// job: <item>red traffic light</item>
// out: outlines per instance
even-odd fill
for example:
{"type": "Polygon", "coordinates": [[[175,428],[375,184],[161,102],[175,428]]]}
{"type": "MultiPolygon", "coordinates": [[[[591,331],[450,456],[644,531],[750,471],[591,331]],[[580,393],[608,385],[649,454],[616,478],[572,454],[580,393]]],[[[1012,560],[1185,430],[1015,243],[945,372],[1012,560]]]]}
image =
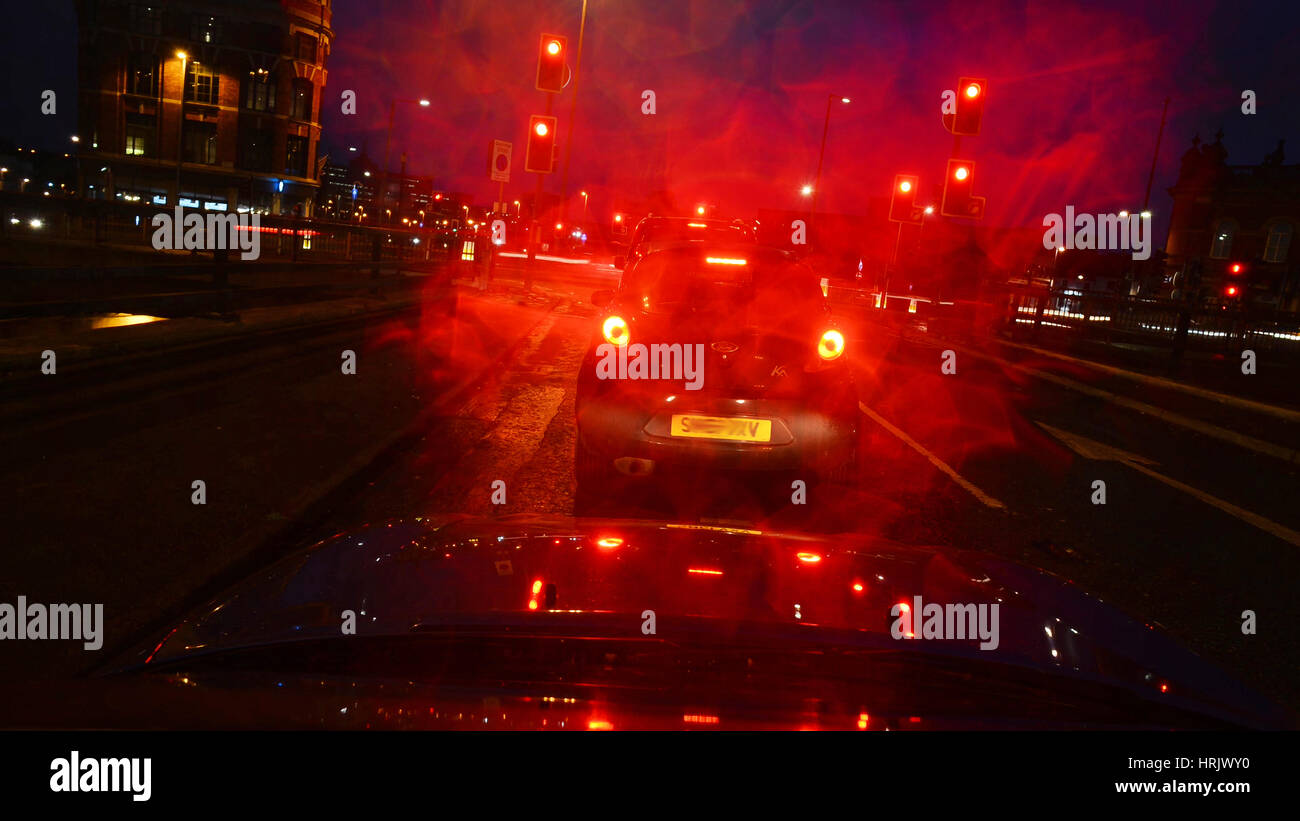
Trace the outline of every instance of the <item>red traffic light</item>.
{"type": "Polygon", "coordinates": [[[1239,263],[1234,263],[1229,266],[1230,273],[1235,274],[1240,274],[1243,270],[1243,266],[1239,263]]]}
{"type": "Polygon", "coordinates": [[[940,211],[944,216],[983,219],[985,198],[973,195],[973,186],[975,163],[969,160],[949,159],[946,173],[943,196],[940,211]]]}
{"type": "Polygon", "coordinates": [[[969,169],[965,166],[958,166],[954,171],[953,175],[955,180],[962,181],[967,179],[969,175],[969,169]]]}
{"type": "Polygon", "coordinates": [[[961,77],[958,82],[958,91],[955,101],[955,108],[953,114],[943,114],[943,122],[946,128],[954,134],[971,136],[979,135],[986,97],[986,82],[983,78],[961,77]]]}
{"type": "Polygon", "coordinates": [[[1238,295],[1239,291],[1238,287],[1234,285],[1229,285],[1225,290],[1225,294],[1230,297],[1234,297],[1238,295]]]}
{"type": "Polygon", "coordinates": [[[532,115],[530,119],[525,161],[525,171],[536,173],[552,173],[554,168],[554,158],[556,138],[556,118],[552,116],[532,115]]]}
{"type": "Polygon", "coordinates": [[[921,221],[914,205],[919,179],[913,175],[901,175],[895,175],[895,180],[891,194],[889,217],[890,221],[911,223],[921,221]]]}
{"type": "Polygon", "coordinates": [[[554,93],[561,91],[568,82],[569,74],[566,64],[567,48],[567,39],[562,36],[550,34],[542,34],[539,47],[536,86],[538,90],[554,93]]]}

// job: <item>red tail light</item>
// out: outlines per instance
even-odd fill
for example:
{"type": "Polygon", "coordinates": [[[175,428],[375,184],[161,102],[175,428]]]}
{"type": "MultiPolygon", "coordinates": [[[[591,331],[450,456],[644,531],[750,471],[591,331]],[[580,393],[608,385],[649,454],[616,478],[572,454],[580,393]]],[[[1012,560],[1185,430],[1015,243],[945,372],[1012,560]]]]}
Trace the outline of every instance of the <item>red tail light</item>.
{"type": "Polygon", "coordinates": [[[628,343],[629,335],[629,330],[626,322],[623,318],[616,315],[612,315],[605,319],[602,326],[603,336],[608,342],[617,346],[623,346],[628,343]]]}
{"type": "Polygon", "coordinates": [[[837,329],[827,329],[819,340],[817,348],[818,354],[822,360],[829,361],[839,358],[844,351],[845,343],[843,335],[837,329]]]}

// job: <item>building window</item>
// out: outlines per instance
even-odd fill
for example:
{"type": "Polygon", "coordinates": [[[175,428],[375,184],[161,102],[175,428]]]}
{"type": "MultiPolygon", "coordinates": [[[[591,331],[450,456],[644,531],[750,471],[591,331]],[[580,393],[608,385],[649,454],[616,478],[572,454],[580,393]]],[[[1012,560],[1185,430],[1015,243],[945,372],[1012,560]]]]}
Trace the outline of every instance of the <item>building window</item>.
{"type": "Polygon", "coordinates": [[[208,43],[215,43],[219,41],[221,30],[220,21],[215,17],[204,15],[195,15],[191,21],[191,39],[197,42],[208,43]]]}
{"type": "Polygon", "coordinates": [[[183,154],[186,161],[194,163],[213,164],[217,162],[216,154],[217,132],[215,123],[188,121],[184,124],[184,133],[183,154]]]}
{"type": "Polygon", "coordinates": [[[274,112],[276,99],[275,86],[271,73],[264,69],[260,69],[250,72],[245,85],[245,95],[244,104],[247,109],[265,112],[274,112]]]}
{"type": "Polygon", "coordinates": [[[127,60],[125,83],[125,93],[150,97],[156,97],[158,92],[159,61],[156,55],[137,52],[133,52],[128,55],[127,60]]]}
{"type": "Polygon", "coordinates": [[[1286,261],[1293,232],[1293,225],[1289,223],[1276,223],[1270,227],[1267,235],[1266,244],[1263,257],[1265,262],[1281,263],[1286,261]]]}
{"type": "Polygon", "coordinates": [[[1216,259],[1225,259],[1230,256],[1236,228],[1236,224],[1229,220],[1219,222],[1214,235],[1210,252],[1210,257],[1216,259]]]}
{"type": "Polygon", "coordinates": [[[271,130],[257,129],[248,132],[244,146],[244,154],[243,167],[248,170],[266,172],[272,171],[273,143],[273,136],[271,130]]]}
{"type": "Polygon", "coordinates": [[[129,22],[132,30],[139,33],[157,35],[162,34],[162,10],[158,5],[138,2],[134,2],[129,5],[129,22]]]}
{"type": "Polygon", "coordinates": [[[219,77],[214,70],[197,62],[188,63],[186,69],[185,101],[210,104],[216,105],[219,100],[219,77]]]}
{"type": "Polygon", "coordinates": [[[125,121],[125,137],[124,154],[131,156],[152,156],[154,152],[154,138],[157,132],[156,123],[156,116],[152,115],[135,113],[127,113],[125,121]]]}
{"type": "Polygon", "coordinates": [[[299,78],[294,80],[291,116],[296,119],[307,121],[311,121],[312,108],[313,86],[311,81],[299,78]]]}
{"type": "Polygon", "coordinates": [[[317,38],[307,34],[301,33],[295,34],[295,56],[299,60],[316,63],[317,55],[317,38]]]}
{"type": "Polygon", "coordinates": [[[307,170],[308,149],[309,139],[305,137],[291,135],[287,137],[285,173],[305,178],[307,170]]]}

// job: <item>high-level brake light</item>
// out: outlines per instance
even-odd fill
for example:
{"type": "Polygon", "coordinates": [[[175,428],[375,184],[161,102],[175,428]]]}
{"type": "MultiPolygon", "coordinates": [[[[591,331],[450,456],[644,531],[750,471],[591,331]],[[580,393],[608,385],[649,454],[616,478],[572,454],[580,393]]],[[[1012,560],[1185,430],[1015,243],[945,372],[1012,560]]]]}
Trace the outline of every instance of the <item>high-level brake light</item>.
{"type": "Polygon", "coordinates": [[[706,263],[710,264],[731,265],[735,265],[742,266],[747,265],[747,260],[742,258],[732,258],[710,257],[706,257],[706,263]]]}

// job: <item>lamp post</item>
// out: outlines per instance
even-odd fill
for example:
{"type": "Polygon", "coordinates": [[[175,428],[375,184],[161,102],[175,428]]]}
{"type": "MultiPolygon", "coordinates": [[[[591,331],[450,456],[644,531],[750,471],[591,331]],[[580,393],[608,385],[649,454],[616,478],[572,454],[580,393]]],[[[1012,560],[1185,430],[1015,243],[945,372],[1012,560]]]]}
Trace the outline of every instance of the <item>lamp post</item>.
{"type": "MultiPolygon", "coordinates": [[[[810,225],[816,212],[817,201],[820,190],[820,183],[824,159],[824,155],[828,131],[831,109],[836,95],[830,94],[828,98],[816,176],[812,191],[812,201],[809,218],[810,225]]],[[[841,104],[847,104],[851,101],[849,97],[840,97],[841,104]]]]}
{"type": "Polygon", "coordinates": [[[582,218],[584,225],[587,217],[588,201],[588,192],[582,190],[580,193],[584,200],[583,214],[582,218]]]}
{"type": "Polygon", "coordinates": [[[178,118],[176,174],[175,193],[175,204],[180,204],[181,176],[183,157],[183,139],[184,117],[185,86],[188,57],[186,51],[177,51],[175,55],[181,62],[180,83],[180,98],[178,118]]]}
{"type": "MultiPolygon", "coordinates": [[[[431,105],[430,100],[426,98],[413,99],[403,98],[394,98],[390,100],[385,146],[384,165],[381,171],[381,186],[380,203],[381,207],[386,204],[388,193],[387,185],[391,158],[391,138],[395,119],[396,105],[400,102],[427,107],[431,105]]],[[[400,196],[398,200],[400,209],[400,196]]]]}
{"type": "Polygon", "coordinates": [[[580,74],[587,5],[587,0],[583,0],[580,21],[580,27],[576,61],[572,78],[573,85],[565,148],[565,154],[561,184],[561,199],[564,212],[562,216],[567,219],[567,188],[570,160],[572,148],[574,123],[576,115],[577,89],[580,74]]]}

